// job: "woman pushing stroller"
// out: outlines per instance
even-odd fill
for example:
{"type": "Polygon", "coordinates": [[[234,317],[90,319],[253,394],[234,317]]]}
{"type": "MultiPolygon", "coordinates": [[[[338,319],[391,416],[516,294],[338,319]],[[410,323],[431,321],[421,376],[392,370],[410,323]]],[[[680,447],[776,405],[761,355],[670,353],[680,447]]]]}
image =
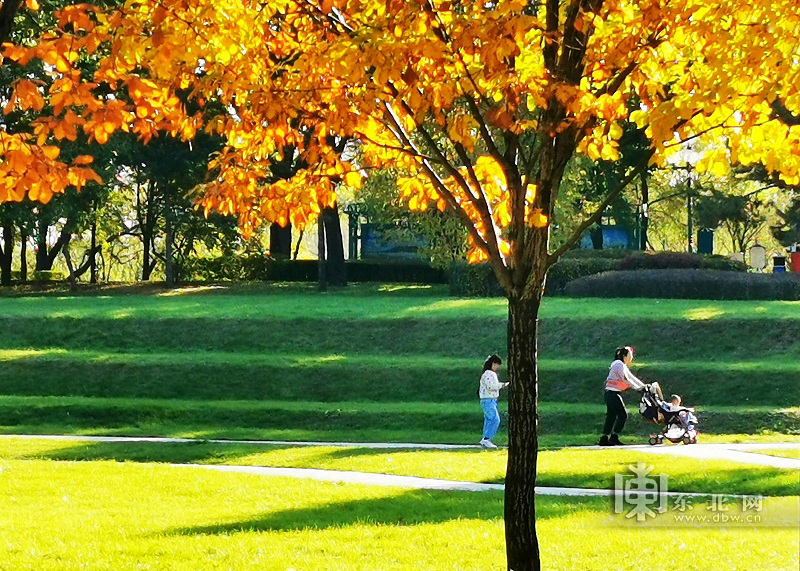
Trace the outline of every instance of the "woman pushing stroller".
{"type": "Polygon", "coordinates": [[[617,348],[606,379],[604,389],[604,398],[607,408],[606,416],[602,434],[599,441],[599,445],[606,446],[623,445],[619,438],[628,416],[621,393],[631,388],[642,391],[648,386],[632,374],[628,367],[633,360],[634,350],[629,346],[617,348]]]}

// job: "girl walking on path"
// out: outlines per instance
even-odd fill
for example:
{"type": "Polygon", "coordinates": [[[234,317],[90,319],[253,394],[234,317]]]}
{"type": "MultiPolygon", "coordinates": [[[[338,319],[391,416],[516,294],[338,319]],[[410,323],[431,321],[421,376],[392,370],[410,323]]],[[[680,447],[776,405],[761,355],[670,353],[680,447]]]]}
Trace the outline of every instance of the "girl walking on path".
{"type": "Polygon", "coordinates": [[[614,360],[611,365],[604,387],[604,397],[607,408],[605,421],[599,445],[604,446],[622,445],[619,436],[624,426],[628,416],[621,393],[630,388],[637,390],[642,390],[647,386],[631,373],[628,367],[633,360],[633,347],[625,346],[616,349],[614,360]]]}
{"type": "Polygon", "coordinates": [[[483,436],[479,444],[484,448],[491,449],[495,449],[498,447],[491,441],[496,433],[500,423],[500,418],[497,403],[500,389],[505,387],[510,383],[504,383],[500,382],[497,375],[497,371],[502,362],[501,358],[498,355],[494,354],[488,357],[483,366],[483,371],[480,379],[479,396],[482,409],[484,413],[484,421],[483,436]]]}

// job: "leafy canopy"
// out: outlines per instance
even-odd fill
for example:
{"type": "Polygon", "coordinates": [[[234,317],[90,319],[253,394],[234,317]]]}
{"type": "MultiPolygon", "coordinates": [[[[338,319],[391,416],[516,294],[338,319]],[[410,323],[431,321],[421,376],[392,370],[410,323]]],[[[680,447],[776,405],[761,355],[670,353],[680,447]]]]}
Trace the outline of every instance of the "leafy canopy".
{"type": "Polygon", "coordinates": [[[337,183],[357,186],[365,169],[391,167],[401,173],[398,190],[412,209],[452,209],[468,228],[473,260],[488,256],[502,268],[518,266],[532,234],[550,224],[564,166],[552,158],[552,149],[582,153],[593,159],[616,160],[624,120],[635,120],[651,140],[654,162],[660,164],[688,138],[705,139],[710,150],[697,168],[723,175],[730,163],[762,163],[789,184],[800,184],[800,121],[785,120],[800,116],[800,14],[795,0],[744,3],[739,0],[494,0],[135,0],[111,11],[89,4],[72,5],[58,13],[59,30],[45,34],[33,45],[4,45],[5,65],[41,60],[55,79],[46,89],[33,80],[19,79],[5,108],[45,111],[28,132],[1,131],[0,200],[48,199],[51,194],[93,178],[88,156],[60,163],[58,141],[74,139],[80,130],[101,144],[116,130],[130,131],[147,140],[163,132],[191,140],[201,128],[224,137],[227,146],[215,156],[202,201],[206,209],[237,215],[246,233],[265,220],[302,226],[335,199],[337,183]],[[289,146],[309,166],[287,181],[270,177],[270,158],[289,146]],[[76,63],[91,53],[102,55],[97,72],[83,78],[76,63]],[[358,153],[341,153],[335,139],[344,135],[358,142],[358,153]],[[187,92],[202,108],[190,114],[175,93],[187,92]],[[126,88],[129,101],[103,95],[126,88]],[[203,107],[212,100],[220,104],[212,114],[203,107]],[[639,109],[629,112],[629,98],[640,101],[639,109]]]}

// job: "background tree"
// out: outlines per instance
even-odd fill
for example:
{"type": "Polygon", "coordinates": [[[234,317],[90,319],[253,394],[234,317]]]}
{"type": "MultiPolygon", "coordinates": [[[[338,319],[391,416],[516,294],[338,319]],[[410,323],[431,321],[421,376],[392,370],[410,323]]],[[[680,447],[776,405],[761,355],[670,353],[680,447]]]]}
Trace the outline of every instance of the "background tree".
{"type": "Polygon", "coordinates": [[[405,203],[399,199],[397,184],[398,173],[389,168],[370,173],[358,196],[359,212],[378,229],[382,236],[393,242],[417,245],[419,255],[430,260],[432,266],[445,268],[457,260],[463,260],[467,251],[467,233],[463,225],[452,212],[435,210],[429,211],[409,211],[405,203]]]}
{"type": "MultiPolygon", "coordinates": [[[[800,129],[773,112],[777,100],[791,117],[800,116],[800,64],[795,51],[800,19],[794,0],[744,5],[737,0],[693,0],[665,4],[656,0],[499,0],[495,2],[437,2],[433,0],[275,0],[142,0],[107,14],[86,5],[65,9],[59,19],[62,32],[31,47],[6,47],[5,56],[21,64],[39,57],[61,75],[47,91],[54,117],[37,122],[30,136],[5,136],[1,176],[0,199],[20,199],[25,193],[45,197],[89,176],[78,164],[61,161],[47,141],[60,139],[68,127],[84,131],[102,144],[115,129],[130,130],[147,140],[162,130],[189,140],[204,125],[202,113],[189,113],[175,92],[188,88],[199,103],[214,100],[231,112],[204,127],[225,137],[227,144],[210,165],[216,175],[203,187],[205,208],[236,215],[244,233],[252,233],[264,220],[303,227],[335,204],[338,181],[357,186],[360,174],[330,140],[345,136],[360,141],[362,166],[397,168],[399,192],[413,210],[435,207],[452,211],[467,228],[471,260],[487,259],[508,296],[509,442],[505,510],[508,568],[519,571],[540,568],[535,522],[535,487],[538,452],[538,314],[547,270],[652,162],[660,165],[689,138],[712,142],[724,135],[733,162],[751,164],[762,159],[789,184],[800,184],[800,129]],[[619,140],[629,119],[646,132],[652,146],[558,248],[550,249],[550,227],[566,167],[577,152],[594,159],[617,161],[619,140]],[[292,144],[309,166],[293,178],[268,184],[271,155],[292,144]],[[93,52],[103,44],[109,51],[88,85],[73,73],[73,53],[93,52]],[[97,97],[97,89],[108,84],[127,86],[130,102],[97,97]],[[627,103],[634,96],[641,107],[630,114],[627,103]],[[33,181],[23,178],[32,166],[38,175],[33,181]]],[[[40,98],[24,80],[17,82],[9,107],[25,109],[38,105],[40,98]]],[[[697,166],[718,175],[729,167],[727,155],[711,150],[697,166]]]]}

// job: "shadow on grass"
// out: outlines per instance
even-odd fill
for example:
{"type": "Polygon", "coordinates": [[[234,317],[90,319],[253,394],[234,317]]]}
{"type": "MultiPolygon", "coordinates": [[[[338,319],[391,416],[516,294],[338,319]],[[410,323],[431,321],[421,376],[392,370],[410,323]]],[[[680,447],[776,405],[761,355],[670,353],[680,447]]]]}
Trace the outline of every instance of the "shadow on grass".
{"type": "Polygon", "coordinates": [[[122,462],[163,463],[174,463],[235,464],[236,459],[246,457],[260,451],[264,452],[288,448],[292,446],[227,445],[198,441],[186,443],[136,443],[102,442],[85,443],[69,448],[41,453],[34,453],[23,456],[19,459],[46,459],[58,461],[89,461],[106,460],[122,462]]]}
{"type": "MultiPolygon", "coordinates": [[[[501,520],[503,516],[503,492],[460,492],[412,491],[390,497],[339,502],[267,513],[250,519],[219,524],[178,528],[163,532],[170,535],[209,535],[242,532],[320,530],[357,525],[378,525],[407,526],[442,523],[453,520],[501,520]]],[[[537,501],[537,520],[563,517],[578,510],[605,511],[608,507],[604,500],[581,498],[544,498],[537,501]]]]}

